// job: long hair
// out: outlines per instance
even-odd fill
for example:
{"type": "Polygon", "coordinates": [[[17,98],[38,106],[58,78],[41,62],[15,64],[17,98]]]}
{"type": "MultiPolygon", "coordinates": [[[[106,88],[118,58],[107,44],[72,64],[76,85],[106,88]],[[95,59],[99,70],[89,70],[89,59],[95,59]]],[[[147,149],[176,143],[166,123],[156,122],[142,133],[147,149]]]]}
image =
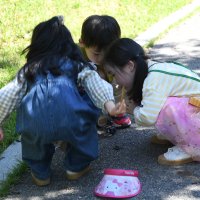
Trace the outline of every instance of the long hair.
{"type": "Polygon", "coordinates": [[[61,64],[61,60],[67,59],[69,58],[75,61],[84,63],[85,62],[79,49],[74,42],[70,32],[64,24],[63,17],[61,16],[57,16],[45,21],[40,23],[35,27],[33,31],[30,45],[21,52],[26,55],[27,62],[20,71],[19,75],[22,70],[25,75],[25,78],[30,81],[34,81],[36,73],[40,73],[45,74],[49,71],[54,75],[60,75],[61,73],[60,69],[61,64]]]}
{"type": "Polygon", "coordinates": [[[142,90],[144,81],[147,76],[148,72],[148,68],[147,61],[148,57],[146,56],[144,51],[142,47],[137,43],[131,39],[127,38],[122,38],[115,41],[108,50],[105,56],[104,61],[104,65],[108,64],[112,67],[116,67],[122,70],[123,68],[130,60],[134,62],[136,68],[134,81],[133,82],[132,89],[127,93],[130,99],[131,99],[136,103],[139,105],[141,104],[142,96],[142,90]]]}

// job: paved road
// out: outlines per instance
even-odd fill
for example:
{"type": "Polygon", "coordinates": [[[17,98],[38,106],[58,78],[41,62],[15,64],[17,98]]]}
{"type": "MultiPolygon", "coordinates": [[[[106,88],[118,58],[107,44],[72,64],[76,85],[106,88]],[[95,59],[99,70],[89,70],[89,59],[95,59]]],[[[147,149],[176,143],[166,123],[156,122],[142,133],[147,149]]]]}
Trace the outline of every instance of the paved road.
{"type": "Polygon", "coordinates": [[[185,21],[185,22],[176,28],[171,30],[164,38],[157,42],[157,44],[151,49],[150,53],[151,57],[152,57],[159,60],[172,60],[180,62],[190,67],[191,69],[196,70],[200,73],[200,25],[199,21],[200,17],[200,14],[197,14],[190,20],[185,21]]]}
{"type": "MultiPolygon", "coordinates": [[[[157,132],[153,129],[142,129],[135,128],[134,123],[131,128],[120,130],[112,137],[99,139],[99,149],[100,155],[98,160],[92,163],[93,168],[92,172],[78,181],[74,181],[70,182],[65,179],[65,173],[62,167],[62,162],[63,154],[58,150],[55,155],[53,162],[52,168],[54,172],[51,185],[47,187],[39,188],[32,184],[31,178],[29,173],[24,174],[18,184],[11,189],[9,197],[3,198],[5,200],[44,200],[42,199],[49,200],[94,200],[98,199],[93,194],[94,187],[97,185],[103,176],[103,170],[106,168],[139,169],[139,178],[142,184],[142,192],[137,196],[131,199],[144,200],[195,200],[200,199],[200,163],[193,163],[174,167],[162,166],[157,163],[157,157],[167,150],[167,146],[157,145],[150,144],[150,137],[157,132]]],[[[165,60],[176,59],[184,64],[188,65],[193,69],[198,70],[200,65],[200,58],[199,54],[200,50],[200,15],[198,14],[193,17],[182,24],[178,27],[172,30],[165,36],[151,49],[150,54],[153,58],[165,60]]]]}

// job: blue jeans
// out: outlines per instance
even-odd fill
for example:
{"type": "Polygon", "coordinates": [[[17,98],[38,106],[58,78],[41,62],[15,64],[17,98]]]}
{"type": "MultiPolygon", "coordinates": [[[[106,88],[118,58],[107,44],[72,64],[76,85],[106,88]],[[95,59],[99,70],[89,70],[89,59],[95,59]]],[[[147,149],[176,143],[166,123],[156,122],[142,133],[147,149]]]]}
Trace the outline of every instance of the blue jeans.
{"type": "MultiPolygon", "coordinates": [[[[90,134],[87,134],[87,137],[78,138],[77,140],[76,136],[78,135],[73,135],[69,138],[67,147],[64,159],[64,169],[76,172],[80,171],[89,165],[93,160],[97,159],[98,155],[98,137],[96,133],[96,123],[95,125],[95,129],[91,128],[90,134]]],[[[33,154],[34,149],[35,149],[37,153],[40,149],[41,152],[39,153],[43,154],[43,158],[39,160],[26,158],[27,157],[23,157],[23,159],[28,165],[29,166],[36,177],[43,180],[49,178],[51,175],[51,164],[53,155],[55,151],[55,146],[51,143],[49,144],[36,145],[32,150],[33,154]],[[38,147],[39,149],[36,148],[38,147]]],[[[22,150],[23,148],[24,138],[22,135],[22,150]]]]}
{"type": "Polygon", "coordinates": [[[54,151],[53,142],[60,140],[68,142],[70,146],[67,150],[64,162],[64,166],[65,170],[78,171],[82,170],[98,157],[98,136],[96,128],[96,124],[99,114],[99,109],[96,108],[86,93],[80,94],[78,90],[71,80],[66,79],[66,77],[58,77],[58,80],[54,80],[42,81],[33,86],[23,99],[17,113],[17,132],[22,135],[22,153],[23,159],[29,166],[37,178],[44,179],[48,178],[50,175],[50,167],[54,151]]]}
{"type": "Polygon", "coordinates": [[[31,168],[31,172],[39,179],[43,180],[48,179],[51,175],[51,163],[53,155],[55,151],[55,148],[53,144],[48,144],[50,145],[46,145],[46,154],[44,159],[42,160],[34,160],[23,158],[24,162],[31,168]]]}

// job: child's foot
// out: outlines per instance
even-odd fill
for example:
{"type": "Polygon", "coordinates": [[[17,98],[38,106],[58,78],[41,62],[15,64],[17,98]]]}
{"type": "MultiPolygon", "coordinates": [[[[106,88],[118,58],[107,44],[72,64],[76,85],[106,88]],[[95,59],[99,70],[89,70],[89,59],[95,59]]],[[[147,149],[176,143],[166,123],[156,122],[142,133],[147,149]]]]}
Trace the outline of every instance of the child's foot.
{"type": "Polygon", "coordinates": [[[155,144],[168,145],[172,145],[172,143],[163,136],[159,135],[155,135],[151,137],[151,143],[155,144]]]}
{"type": "Polygon", "coordinates": [[[55,141],[54,143],[55,149],[60,149],[61,151],[66,152],[67,148],[69,144],[68,145],[67,141],[63,141],[59,140],[60,141],[55,141]]]}
{"type": "Polygon", "coordinates": [[[176,146],[175,146],[171,148],[169,148],[167,152],[163,154],[158,157],[158,163],[162,165],[180,165],[188,163],[193,162],[193,160],[191,156],[185,152],[180,148],[176,146]]]}
{"type": "Polygon", "coordinates": [[[35,185],[40,186],[46,186],[50,184],[50,178],[44,180],[36,178],[36,176],[31,172],[32,179],[35,185]]]}
{"type": "Polygon", "coordinates": [[[97,127],[101,128],[105,126],[106,124],[107,126],[107,124],[109,120],[108,121],[108,116],[104,115],[101,115],[98,119],[97,123],[97,127]]]}
{"type": "Polygon", "coordinates": [[[115,127],[122,128],[126,128],[130,126],[131,124],[131,120],[129,116],[125,114],[121,114],[115,117],[112,116],[111,118],[113,123],[115,126],[115,127]]]}
{"type": "Polygon", "coordinates": [[[82,170],[78,172],[74,172],[69,170],[66,170],[66,176],[68,180],[77,180],[86,174],[91,170],[90,166],[87,167],[82,170]]]}

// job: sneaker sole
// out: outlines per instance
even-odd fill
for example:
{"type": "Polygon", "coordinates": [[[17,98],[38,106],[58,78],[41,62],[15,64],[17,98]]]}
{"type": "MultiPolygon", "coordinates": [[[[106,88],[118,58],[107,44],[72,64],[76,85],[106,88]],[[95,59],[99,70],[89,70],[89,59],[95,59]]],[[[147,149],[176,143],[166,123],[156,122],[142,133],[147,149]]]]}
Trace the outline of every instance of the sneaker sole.
{"type": "Polygon", "coordinates": [[[43,180],[36,178],[34,174],[32,173],[31,172],[32,179],[35,185],[40,186],[46,186],[50,184],[50,178],[49,178],[45,180],[43,180]]]}
{"type": "Polygon", "coordinates": [[[193,160],[194,159],[190,158],[179,160],[167,160],[164,156],[163,154],[159,156],[158,159],[158,163],[162,165],[171,165],[172,166],[185,164],[193,162],[193,160]]]}
{"type": "Polygon", "coordinates": [[[131,123],[129,124],[120,125],[113,122],[113,126],[120,129],[127,128],[131,126],[131,123]]]}
{"type": "Polygon", "coordinates": [[[67,170],[66,173],[66,178],[69,180],[77,180],[86,174],[92,169],[88,166],[89,167],[87,167],[83,170],[79,172],[71,172],[67,170]]]}

